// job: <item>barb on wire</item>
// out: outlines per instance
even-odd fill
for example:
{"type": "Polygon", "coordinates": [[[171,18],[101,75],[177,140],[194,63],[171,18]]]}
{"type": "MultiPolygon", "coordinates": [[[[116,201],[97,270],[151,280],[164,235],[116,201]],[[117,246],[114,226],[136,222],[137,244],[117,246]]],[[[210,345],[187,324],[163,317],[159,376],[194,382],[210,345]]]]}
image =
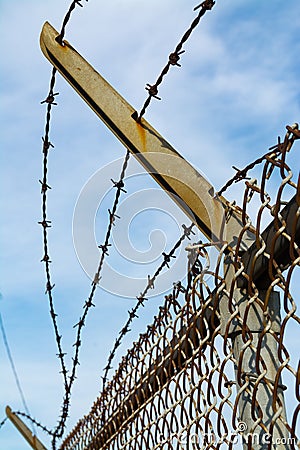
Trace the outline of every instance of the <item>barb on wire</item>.
{"type": "MultiPolygon", "coordinates": [[[[19,411],[13,411],[14,414],[18,416],[26,418],[28,420],[34,425],[39,428],[47,434],[51,436],[54,436],[55,432],[49,429],[38,421],[30,416],[29,414],[19,411]]],[[[34,434],[36,434],[35,432],[34,434]]]]}
{"type": "Polygon", "coordinates": [[[153,85],[147,83],[145,88],[148,92],[148,97],[145,102],[139,114],[135,112],[132,117],[139,122],[145,113],[147,108],[151,102],[152,98],[161,99],[158,95],[158,86],[162,83],[165,76],[168,72],[171,66],[175,66],[182,67],[179,63],[180,57],[185,51],[182,48],[184,44],[188,39],[193,31],[195,29],[206,12],[212,9],[216,1],[210,0],[204,0],[201,4],[194,8],[194,10],[200,9],[199,13],[183,36],[173,52],[169,56],[168,62],[167,63],[161,72],[156,81],[153,85]]]}
{"type": "MultiPolygon", "coordinates": [[[[55,100],[55,96],[59,95],[59,93],[53,93],[53,91],[51,90],[48,95],[46,99],[40,102],[42,104],[46,103],[52,105],[57,105],[57,103],[53,100],[55,100]]],[[[53,146],[50,142],[47,142],[43,137],[44,145],[44,146],[48,146],[49,149],[49,145],[50,146],[54,147],[53,146]]]]}
{"type": "Polygon", "coordinates": [[[236,183],[243,180],[251,180],[249,179],[251,178],[247,177],[248,171],[252,170],[255,166],[261,164],[263,160],[265,160],[267,157],[272,155],[276,157],[280,152],[277,148],[266,153],[262,156],[257,159],[253,162],[249,164],[244,168],[243,169],[239,169],[234,166],[231,167],[235,170],[236,170],[236,174],[230,179],[226,182],[226,184],[215,194],[219,196],[220,196],[234,183],[236,183]]]}
{"type": "MultiPolygon", "coordinates": [[[[282,152],[289,151],[294,141],[300,138],[300,134],[299,127],[298,123],[294,123],[292,126],[287,125],[285,129],[287,130],[284,141],[281,143],[279,136],[277,144],[269,148],[269,151],[242,169],[239,169],[234,166],[232,166],[235,171],[236,169],[236,174],[229,180],[226,183],[215,195],[221,196],[232,184],[244,180],[251,179],[247,177],[248,171],[252,170],[255,166],[261,164],[265,160],[269,158],[277,158],[282,152]]],[[[267,178],[271,176],[271,172],[269,171],[267,178]]],[[[274,170],[274,165],[271,165],[271,169],[274,170]]]]}
{"type": "Polygon", "coordinates": [[[184,231],[169,253],[167,254],[163,252],[162,255],[164,259],[157,269],[152,277],[148,274],[148,281],[144,291],[140,293],[140,295],[136,297],[137,301],[135,305],[128,313],[128,318],[124,326],[120,331],[118,336],[115,341],[115,343],[109,355],[106,366],[104,368],[104,374],[102,378],[102,393],[105,389],[106,383],[108,379],[108,372],[112,367],[112,363],[116,353],[117,349],[119,348],[124,337],[130,330],[130,326],[133,320],[138,317],[137,312],[140,306],[144,306],[144,302],[148,300],[146,297],[149,290],[154,288],[154,283],[157,278],[163,269],[165,267],[169,268],[170,267],[168,263],[171,261],[171,258],[176,258],[175,251],[180,247],[182,243],[185,239],[190,237],[191,234],[195,234],[192,229],[194,225],[192,224],[188,227],[183,224],[182,226],[184,231]]]}

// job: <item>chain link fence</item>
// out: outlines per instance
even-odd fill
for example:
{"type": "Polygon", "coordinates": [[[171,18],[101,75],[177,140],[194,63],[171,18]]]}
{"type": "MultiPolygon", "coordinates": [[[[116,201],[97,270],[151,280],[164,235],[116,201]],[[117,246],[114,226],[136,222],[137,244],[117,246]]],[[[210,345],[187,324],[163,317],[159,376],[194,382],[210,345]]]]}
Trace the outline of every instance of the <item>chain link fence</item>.
{"type": "Polygon", "coordinates": [[[174,283],[172,291],[165,299],[153,322],[126,353],[113,377],[85,417],[80,420],[61,445],[61,450],[82,449],[196,449],[266,448],[299,448],[299,436],[296,431],[300,396],[299,392],[300,370],[295,359],[297,345],[295,336],[299,329],[299,318],[296,313],[296,302],[293,296],[299,268],[300,180],[295,178],[288,164],[289,154],[294,143],[300,136],[297,124],[287,128],[286,136],[255,163],[238,172],[225,189],[232,187],[235,182],[244,180],[244,191],[240,207],[233,202],[228,203],[227,217],[233,210],[241,214],[243,224],[234,249],[229,249],[225,243],[213,259],[210,243],[195,243],[188,246],[188,274],[185,287],[181,282],[174,283]],[[246,232],[253,233],[253,243],[247,251],[240,250],[246,232]],[[255,168],[260,177],[252,178],[246,176],[255,168]]]}

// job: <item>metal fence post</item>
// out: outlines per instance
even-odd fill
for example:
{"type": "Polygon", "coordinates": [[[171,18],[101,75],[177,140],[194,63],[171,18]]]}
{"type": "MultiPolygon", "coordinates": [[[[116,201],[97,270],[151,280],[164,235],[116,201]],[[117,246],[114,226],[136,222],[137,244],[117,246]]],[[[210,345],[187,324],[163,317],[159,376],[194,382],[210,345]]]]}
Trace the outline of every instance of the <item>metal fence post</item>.
{"type": "MultiPolygon", "coordinates": [[[[234,304],[230,305],[223,298],[220,304],[222,335],[232,340],[233,353],[236,364],[235,368],[238,409],[239,413],[237,430],[243,443],[243,449],[264,450],[274,448],[281,450],[286,449],[287,430],[286,425],[286,414],[283,391],[287,388],[282,385],[281,376],[275,390],[277,373],[281,364],[278,355],[278,341],[277,337],[280,331],[280,300],[279,293],[274,291],[266,278],[265,285],[251,294],[246,288],[240,288],[235,286],[233,296],[234,304]],[[267,306],[265,312],[263,306],[267,299],[267,306]],[[268,433],[273,429],[272,436],[268,433]]],[[[230,290],[236,272],[231,257],[227,256],[224,262],[224,270],[227,290],[230,290]]]]}

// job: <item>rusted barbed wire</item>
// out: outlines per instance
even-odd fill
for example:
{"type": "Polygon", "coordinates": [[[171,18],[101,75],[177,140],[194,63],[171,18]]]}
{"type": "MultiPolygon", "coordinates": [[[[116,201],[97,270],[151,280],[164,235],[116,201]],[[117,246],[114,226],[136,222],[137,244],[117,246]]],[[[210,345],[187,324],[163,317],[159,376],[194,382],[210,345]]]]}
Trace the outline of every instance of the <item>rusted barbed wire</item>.
{"type": "Polygon", "coordinates": [[[54,436],[55,434],[55,432],[54,431],[49,429],[39,422],[30,415],[20,411],[13,411],[13,415],[14,414],[18,416],[26,418],[29,421],[34,425],[50,436],[54,436]]]}
{"type": "MultiPolygon", "coordinates": [[[[69,9],[64,17],[61,29],[59,36],[57,38],[57,43],[58,41],[61,45],[63,44],[63,40],[65,35],[66,27],[71,18],[72,13],[76,7],[77,6],[83,7],[83,5],[81,3],[82,0],[74,0],[70,5],[69,9]]],[[[88,0],[84,0],[87,2],[88,2],[88,0]]]]}
{"type": "MultiPolygon", "coordinates": [[[[94,403],[88,415],[82,418],[62,443],[60,450],[78,450],[83,448],[109,450],[169,448],[194,448],[195,441],[202,448],[232,448],[232,439],[238,437],[251,448],[257,440],[270,435],[270,441],[278,439],[294,450],[300,445],[297,429],[299,411],[300,371],[287,346],[288,338],[293,337],[300,324],[300,319],[291,288],[292,277],[300,265],[300,176],[295,181],[288,163],[288,154],[299,135],[298,126],[288,127],[284,140],[271,147],[272,153],[265,156],[249,170],[259,165],[261,176],[256,182],[245,180],[244,197],[240,208],[241,226],[235,249],[228,250],[226,242],[221,247],[217,260],[212,268],[208,251],[211,243],[197,243],[188,245],[189,259],[187,286],[175,282],[171,293],[165,299],[152,323],[126,353],[114,375],[94,403]],[[289,415],[285,417],[283,395],[286,380],[294,394],[295,406],[290,402],[289,415]],[[240,252],[241,241],[250,229],[253,242],[247,251],[240,252]],[[258,201],[255,224],[250,222],[248,211],[258,201]],[[262,231],[262,214],[268,215],[271,224],[262,231]],[[284,258],[278,250],[278,240],[287,249],[284,258]],[[239,301],[239,289],[246,289],[247,295],[239,301]],[[243,422],[243,412],[249,409],[248,423],[243,422]],[[263,278],[257,271],[260,266],[264,271],[263,278]],[[281,306],[277,295],[274,288],[281,294],[281,306]],[[269,403],[265,402],[264,395],[269,395],[269,403]],[[228,277],[228,265],[233,276],[228,277]],[[271,182],[277,185],[276,193],[271,182]],[[271,187],[273,195],[266,190],[271,187]]],[[[151,285],[151,277],[148,277],[148,290],[151,285]]]]}
{"type": "MultiPolygon", "coordinates": [[[[54,91],[57,71],[54,67],[51,74],[49,90],[46,99],[41,102],[41,104],[47,103],[45,130],[43,138],[43,178],[39,181],[41,185],[42,203],[42,219],[39,223],[43,228],[43,240],[44,254],[42,260],[45,266],[46,280],[46,293],[48,296],[51,317],[58,351],[57,355],[60,361],[61,371],[63,378],[65,392],[60,419],[57,426],[52,434],[53,436],[52,444],[54,449],[56,446],[56,439],[62,436],[64,429],[66,420],[68,416],[71,389],[75,378],[76,367],[78,363],[78,345],[76,346],[70,380],[67,377],[67,370],[65,362],[65,354],[62,347],[62,336],[59,332],[52,291],[55,286],[52,282],[50,268],[51,261],[49,256],[48,235],[48,230],[51,226],[51,222],[48,218],[47,213],[47,195],[48,189],[51,189],[48,182],[48,162],[49,150],[54,147],[50,140],[50,129],[52,106],[57,104],[54,98],[59,94],[54,91]]],[[[72,1],[63,21],[59,38],[61,45],[65,34],[66,27],[71,18],[72,13],[77,6],[82,6],[79,0],[72,1]]],[[[80,335],[77,335],[77,343],[80,343],[80,335]]]]}
{"type": "MultiPolygon", "coordinates": [[[[58,351],[57,355],[60,361],[61,371],[63,378],[65,392],[68,388],[67,371],[65,360],[65,354],[63,350],[61,341],[62,337],[59,331],[57,320],[57,315],[55,311],[52,290],[56,285],[52,283],[50,267],[51,262],[49,254],[48,237],[48,230],[51,226],[51,222],[48,218],[47,213],[47,192],[50,188],[48,180],[48,158],[50,148],[54,148],[54,146],[50,141],[49,137],[51,118],[51,111],[53,104],[57,105],[54,101],[55,97],[58,93],[54,93],[54,88],[56,80],[56,75],[57,71],[53,67],[50,82],[49,92],[47,98],[42,103],[47,103],[47,108],[45,129],[45,133],[42,139],[43,141],[43,175],[42,180],[38,180],[41,184],[42,204],[42,219],[39,223],[43,229],[43,242],[44,254],[41,262],[43,262],[45,267],[46,281],[46,289],[45,293],[48,297],[51,318],[58,351]]],[[[53,448],[55,448],[56,432],[53,435],[53,448]]],[[[30,418],[31,422],[35,419],[30,418]]]]}
{"type": "Polygon", "coordinates": [[[134,319],[138,317],[137,313],[140,307],[144,306],[144,302],[148,300],[146,297],[150,289],[154,289],[154,283],[164,267],[169,267],[168,263],[170,262],[171,258],[176,258],[175,254],[176,250],[180,247],[182,243],[186,238],[190,239],[190,234],[196,234],[192,231],[193,225],[192,223],[189,227],[182,225],[184,231],[169,253],[167,254],[163,252],[162,255],[164,259],[157,269],[152,277],[148,276],[148,282],[143,292],[141,292],[139,296],[136,297],[137,299],[136,305],[128,312],[128,318],[125,324],[120,331],[116,339],[113,347],[109,355],[107,363],[104,369],[104,374],[102,378],[103,382],[102,387],[103,392],[108,378],[108,373],[111,368],[112,370],[112,362],[115,356],[117,350],[120,346],[122,341],[126,334],[130,331],[129,327],[134,319]]]}
{"type": "Polygon", "coordinates": [[[98,268],[92,283],[92,288],[89,296],[83,307],[84,311],[78,322],[74,327],[77,327],[77,331],[76,340],[74,344],[75,350],[73,360],[72,372],[67,385],[65,388],[65,394],[62,409],[62,413],[57,427],[52,431],[31,417],[30,415],[17,411],[16,414],[24,417],[37,426],[45,432],[53,437],[52,444],[53,448],[56,448],[56,440],[60,438],[63,434],[68,413],[71,395],[71,389],[76,377],[76,368],[79,363],[79,352],[81,344],[81,335],[82,329],[85,325],[85,322],[89,309],[94,306],[93,299],[96,289],[101,277],[100,276],[103,265],[110,239],[113,223],[111,217],[116,215],[116,212],[120,198],[121,192],[126,192],[124,188],[124,180],[130,156],[129,150],[125,156],[118,182],[112,181],[113,184],[116,189],[115,199],[111,211],[109,209],[109,216],[108,227],[106,233],[104,245],[100,245],[101,253],[98,268]]]}
{"type": "Polygon", "coordinates": [[[204,0],[201,4],[194,8],[194,10],[201,8],[197,16],[182,37],[180,41],[175,48],[174,52],[169,55],[169,59],[167,63],[158,77],[156,81],[153,85],[147,83],[145,88],[148,92],[148,96],[139,114],[136,111],[133,115],[133,118],[139,122],[145,113],[147,108],[151,102],[152,98],[161,99],[158,95],[158,87],[162,82],[165,76],[168,72],[171,66],[175,66],[182,67],[179,63],[180,55],[186,51],[181,49],[199,23],[201,19],[207,11],[211,10],[215,4],[215,0],[204,0]]]}
{"type": "Polygon", "coordinates": [[[81,345],[81,334],[89,311],[91,307],[94,307],[93,301],[97,286],[101,279],[101,273],[105,257],[108,256],[108,248],[111,244],[109,243],[112,229],[115,221],[111,219],[115,217],[120,198],[121,192],[126,192],[124,189],[124,180],[131,152],[127,151],[122,166],[120,176],[118,182],[112,181],[116,190],[112,211],[108,210],[109,216],[108,224],[104,244],[99,246],[101,255],[99,260],[99,264],[92,283],[92,287],[88,298],[83,307],[83,313],[78,322],[73,326],[77,329],[76,340],[73,346],[75,349],[73,358],[73,362],[71,374],[69,378],[68,384],[65,390],[65,395],[62,408],[63,413],[62,413],[60,421],[57,427],[55,436],[59,438],[63,435],[66,420],[68,413],[71,395],[71,389],[76,377],[76,368],[79,364],[79,353],[81,345]]]}
{"type": "MultiPolygon", "coordinates": [[[[50,308],[50,315],[52,320],[58,351],[57,355],[60,360],[65,392],[63,402],[60,418],[53,434],[53,448],[55,448],[56,439],[63,435],[66,420],[68,416],[71,392],[71,389],[76,377],[76,369],[79,364],[79,351],[81,344],[81,333],[84,326],[88,311],[93,306],[92,302],[96,287],[100,280],[100,275],[105,255],[108,255],[109,240],[111,229],[117,217],[116,210],[120,194],[124,185],[123,180],[129,156],[129,151],[127,153],[119,182],[115,184],[117,188],[117,192],[114,205],[111,212],[109,209],[109,223],[104,244],[99,245],[101,252],[100,262],[92,283],[92,289],[87,301],[85,302],[83,313],[78,322],[74,327],[77,327],[77,332],[72,366],[71,370],[71,374],[68,378],[68,371],[65,362],[65,354],[62,347],[62,337],[59,332],[57,317],[54,306],[52,291],[55,286],[51,279],[50,265],[51,261],[49,254],[48,241],[48,230],[51,226],[51,222],[47,216],[47,192],[51,188],[48,182],[48,162],[49,150],[54,147],[49,138],[52,106],[58,105],[55,100],[58,93],[54,91],[56,76],[56,69],[54,68],[51,75],[49,92],[45,100],[40,103],[47,103],[47,109],[45,131],[43,138],[43,179],[38,181],[41,183],[42,205],[42,219],[39,223],[43,228],[43,236],[44,254],[41,261],[45,264],[46,280],[46,293],[48,296],[50,308]]],[[[105,386],[107,372],[109,369],[117,347],[120,345],[123,333],[127,332],[129,325],[133,319],[138,308],[142,303],[149,289],[153,287],[154,281],[159,274],[163,267],[167,266],[175,251],[182,242],[181,238],[169,254],[163,254],[164,260],[152,278],[148,277],[148,284],[143,292],[138,299],[137,305],[129,314],[129,319],[116,341],[115,346],[110,355],[109,360],[103,380],[105,386]]],[[[211,0],[206,0],[199,6],[201,8],[200,12],[180,41],[175,50],[169,57],[169,65],[179,65],[180,54],[183,53],[182,47],[207,10],[211,9],[215,3],[211,0]]],[[[71,1],[69,9],[64,17],[60,33],[57,40],[62,46],[67,25],[76,6],[83,6],[79,0],[71,1]]],[[[157,86],[160,84],[166,72],[166,67],[161,76],[157,82],[157,86]]],[[[149,93],[152,93],[153,87],[149,86],[149,93]]],[[[188,236],[185,228],[184,238],[188,236]]]]}
{"type": "Polygon", "coordinates": [[[230,179],[226,183],[217,193],[216,195],[220,196],[234,183],[247,179],[248,172],[256,166],[260,164],[269,157],[275,156],[276,157],[281,151],[282,146],[284,146],[288,135],[292,133],[292,142],[300,136],[300,133],[298,129],[298,124],[296,123],[291,126],[287,126],[287,131],[285,140],[282,144],[279,137],[279,143],[270,148],[269,151],[249,164],[243,169],[239,169],[234,166],[233,165],[233,169],[236,170],[236,174],[230,179]]]}
{"type": "MultiPolygon", "coordinates": [[[[182,243],[181,238],[169,254],[163,253],[164,260],[153,276],[148,275],[148,284],[138,298],[136,306],[130,311],[128,320],[120,332],[108,360],[103,379],[103,392],[93,407],[90,415],[83,418],[64,442],[62,448],[72,448],[84,442],[84,446],[91,441],[89,448],[108,448],[118,442],[117,448],[126,448],[126,441],[133,448],[140,448],[141,443],[156,445],[158,433],[162,429],[162,443],[170,444],[170,438],[175,438],[174,429],[178,430],[177,413],[189,410],[190,422],[184,424],[183,429],[190,432],[194,427],[205,434],[208,421],[212,429],[215,424],[219,438],[229,443],[228,430],[222,408],[231,408],[233,423],[237,422],[239,397],[245,392],[251,392],[252,386],[256,382],[253,398],[252,414],[256,420],[255,427],[263,425],[256,386],[262,381],[271,386],[274,397],[272,407],[280,421],[282,408],[277,406],[278,389],[282,389],[280,374],[286,370],[295,376],[295,372],[288,364],[287,350],[283,343],[286,324],[292,320],[300,322],[295,313],[296,306],[289,289],[292,273],[299,264],[299,248],[295,233],[290,232],[281,216],[283,201],[280,196],[287,185],[297,190],[297,200],[300,196],[298,185],[291,181],[291,172],[286,163],[286,155],[299,133],[298,128],[289,129],[283,144],[279,140],[274,149],[242,170],[219,191],[219,196],[235,182],[246,178],[249,170],[264,162],[264,176],[259,186],[247,182],[242,211],[243,228],[237,244],[237,249],[245,232],[250,226],[246,211],[253,196],[260,195],[262,211],[268,211],[273,216],[277,233],[289,241],[290,266],[288,276],[284,277],[283,270],[274,257],[274,247],[268,248],[268,274],[272,287],[277,286],[284,294],[284,309],[286,316],[277,341],[280,366],[276,380],[267,379],[264,372],[266,364],[260,355],[265,334],[269,331],[271,319],[251,270],[246,269],[238,251],[233,256],[236,271],[230,287],[221,273],[221,262],[225,255],[225,246],[221,251],[214,274],[214,291],[203,277],[210,263],[204,246],[198,256],[206,257],[206,263],[197,262],[190,276],[187,288],[177,283],[170,295],[165,297],[165,302],[154,322],[128,352],[112,381],[107,384],[107,375],[116,352],[136,313],[163,267],[167,267],[176,250],[182,243]],[[261,334],[257,352],[257,376],[242,371],[242,360],[236,360],[230,341],[230,327],[236,319],[242,326],[242,335],[245,351],[253,349],[254,344],[245,319],[252,303],[264,308],[267,324],[261,334]],[[245,278],[251,298],[246,308],[247,314],[241,313],[234,302],[233,291],[240,278],[245,278]],[[266,181],[277,167],[283,182],[273,205],[265,190],[266,181]],[[228,297],[230,316],[223,336],[220,330],[222,326],[221,314],[216,310],[221,293],[228,297]],[[238,366],[238,394],[232,407],[232,381],[223,369],[229,362],[238,366]],[[165,364],[165,347],[174,356],[173,346],[179,351],[175,366],[172,359],[165,364]],[[148,381],[151,387],[136,385],[145,371],[149,371],[148,381]],[[205,410],[198,412],[194,396],[197,389],[205,410]],[[214,340],[224,337],[223,353],[219,352],[214,340]],[[162,383],[165,396],[163,401],[156,383],[153,378],[162,383]],[[171,435],[166,433],[168,418],[174,425],[171,435]],[[150,400],[151,414],[146,409],[143,402],[148,395],[150,400]],[[124,430],[124,420],[129,420],[129,431],[124,430]],[[219,377],[217,388],[213,382],[213,376],[219,377]],[[166,337],[166,331],[172,333],[173,341],[166,337]],[[180,293],[184,293],[184,303],[179,302],[180,293]],[[198,362],[199,358],[204,367],[199,371],[198,362]],[[186,409],[184,402],[190,401],[190,407],[186,409]],[[206,421],[205,426],[200,423],[203,417],[206,421]],[[219,394],[218,406],[215,400],[219,394]],[[209,414],[215,414],[213,421],[209,414]],[[167,346],[160,347],[162,341],[167,346]],[[197,377],[200,385],[194,382],[197,377]],[[176,377],[180,380],[172,383],[176,377]],[[140,411],[140,418],[135,414],[140,411]],[[157,366],[149,365],[151,361],[157,366]],[[181,384],[180,377],[185,380],[181,384]]],[[[83,307],[83,313],[76,325],[77,330],[71,375],[68,377],[52,294],[54,286],[51,279],[48,240],[48,229],[52,225],[47,216],[47,191],[52,188],[48,185],[48,153],[53,146],[49,138],[51,109],[55,104],[58,93],[54,92],[56,70],[53,69],[47,98],[40,103],[47,103],[47,110],[43,149],[42,208],[42,218],[44,253],[42,260],[45,264],[46,288],[63,377],[65,391],[60,419],[53,432],[40,424],[38,426],[53,436],[52,445],[56,449],[56,440],[63,436],[70,405],[71,389],[76,377],[76,369],[79,364],[79,352],[81,345],[81,334],[89,309],[93,306],[93,297],[99,282],[104,259],[108,254],[109,241],[111,230],[117,216],[116,212],[120,194],[124,186],[123,180],[129,156],[127,151],[119,181],[113,182],[117,189],[114,205],[109,212],[109,223],[104,243],[99,246],[101,253],[99,265],[94,277],[90,294],[83,307]]],[[[183,45],[208,9],[212,9],[215,1],[206,0],[194,9],[201,8],[199,14],[183,37],[154,85],[146,84],[149,95],[139,116],[136,112],[136,119],[140,120],[153,97],[158,98],[158,88],[171,65],[178,65],[183,45]]],[[[76,6],[83,6],[79,0],[75,0],[71,4],[63,22],[58,41],[62,44],[67,24],[76,6]]],[[[256,228],[257,256],[265,250],[260,231],[260,211],[256,228]]],[[[286,427],[294,438],[297,416],[295,409],[292,424],[286,427]]],[[[297,375],[295,386],[299,389],[299,375],[297,375]]],[[[23,413],[19,413],[33,422],[32,418],[23,413]]],[[[296,230],[297,220],[292,227],[296,230]]]]}

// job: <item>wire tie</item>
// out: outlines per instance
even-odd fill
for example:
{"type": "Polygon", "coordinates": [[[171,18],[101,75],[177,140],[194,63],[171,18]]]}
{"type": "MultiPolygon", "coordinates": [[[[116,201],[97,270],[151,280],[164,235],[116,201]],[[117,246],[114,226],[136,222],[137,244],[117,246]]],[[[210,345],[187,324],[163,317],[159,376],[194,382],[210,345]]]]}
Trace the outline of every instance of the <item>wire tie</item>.
{"type": "Polygon", "coordinates": [[[74,325],[73,328],[85,326],[84,320],[81,318],[80,318],[79,322],[74,325]]]}
{"type": "Polygon", "coordinates": [[[76,358],[72,358],[73,362],[75,366],[78,365],[80,365],[80,363],[78,359],[76,358]]]}
{"type": "Polygon", "coordinates": [[[95,307],[95,304],[92,303],[92,300],[87,300],[84,305],[84,307],[88,307],[87,308],[91,307],[95,307]]]}
{"type": "MultiPolygon", "coordinates": [[[[83,0],[75,0],[75,2],[78,6],[83,7],[83,6],[80,2],[83,0]]],[[[88,2],[88,0],[85,1],[88,2]]]]}
{"type": "Polygon", "coordinates": [[[139,297],[136,297],[140,305],[144,306],[144,301],[148,300],[146,299],[148,298],[144,298],[142,293],[141,292],[139,297]]]}
{"type": "Polygon", "coordinates": [[[128,313],[131,319],[132,318],[133,319],[134,318],[138,318],[139,316],[135,314],[136,313],[132,310],[133,311],[128,311],[128,313]]]}
{"type": "Polygon", "coordinates": [[[243,179],[248,180],[250,180],[250,177],[247,177],[247,169],[243,169],[241,170],[234,166],[231,167],[238,172],[236,174],[236,178],[235,182],[237,182],[243,179]]]}

